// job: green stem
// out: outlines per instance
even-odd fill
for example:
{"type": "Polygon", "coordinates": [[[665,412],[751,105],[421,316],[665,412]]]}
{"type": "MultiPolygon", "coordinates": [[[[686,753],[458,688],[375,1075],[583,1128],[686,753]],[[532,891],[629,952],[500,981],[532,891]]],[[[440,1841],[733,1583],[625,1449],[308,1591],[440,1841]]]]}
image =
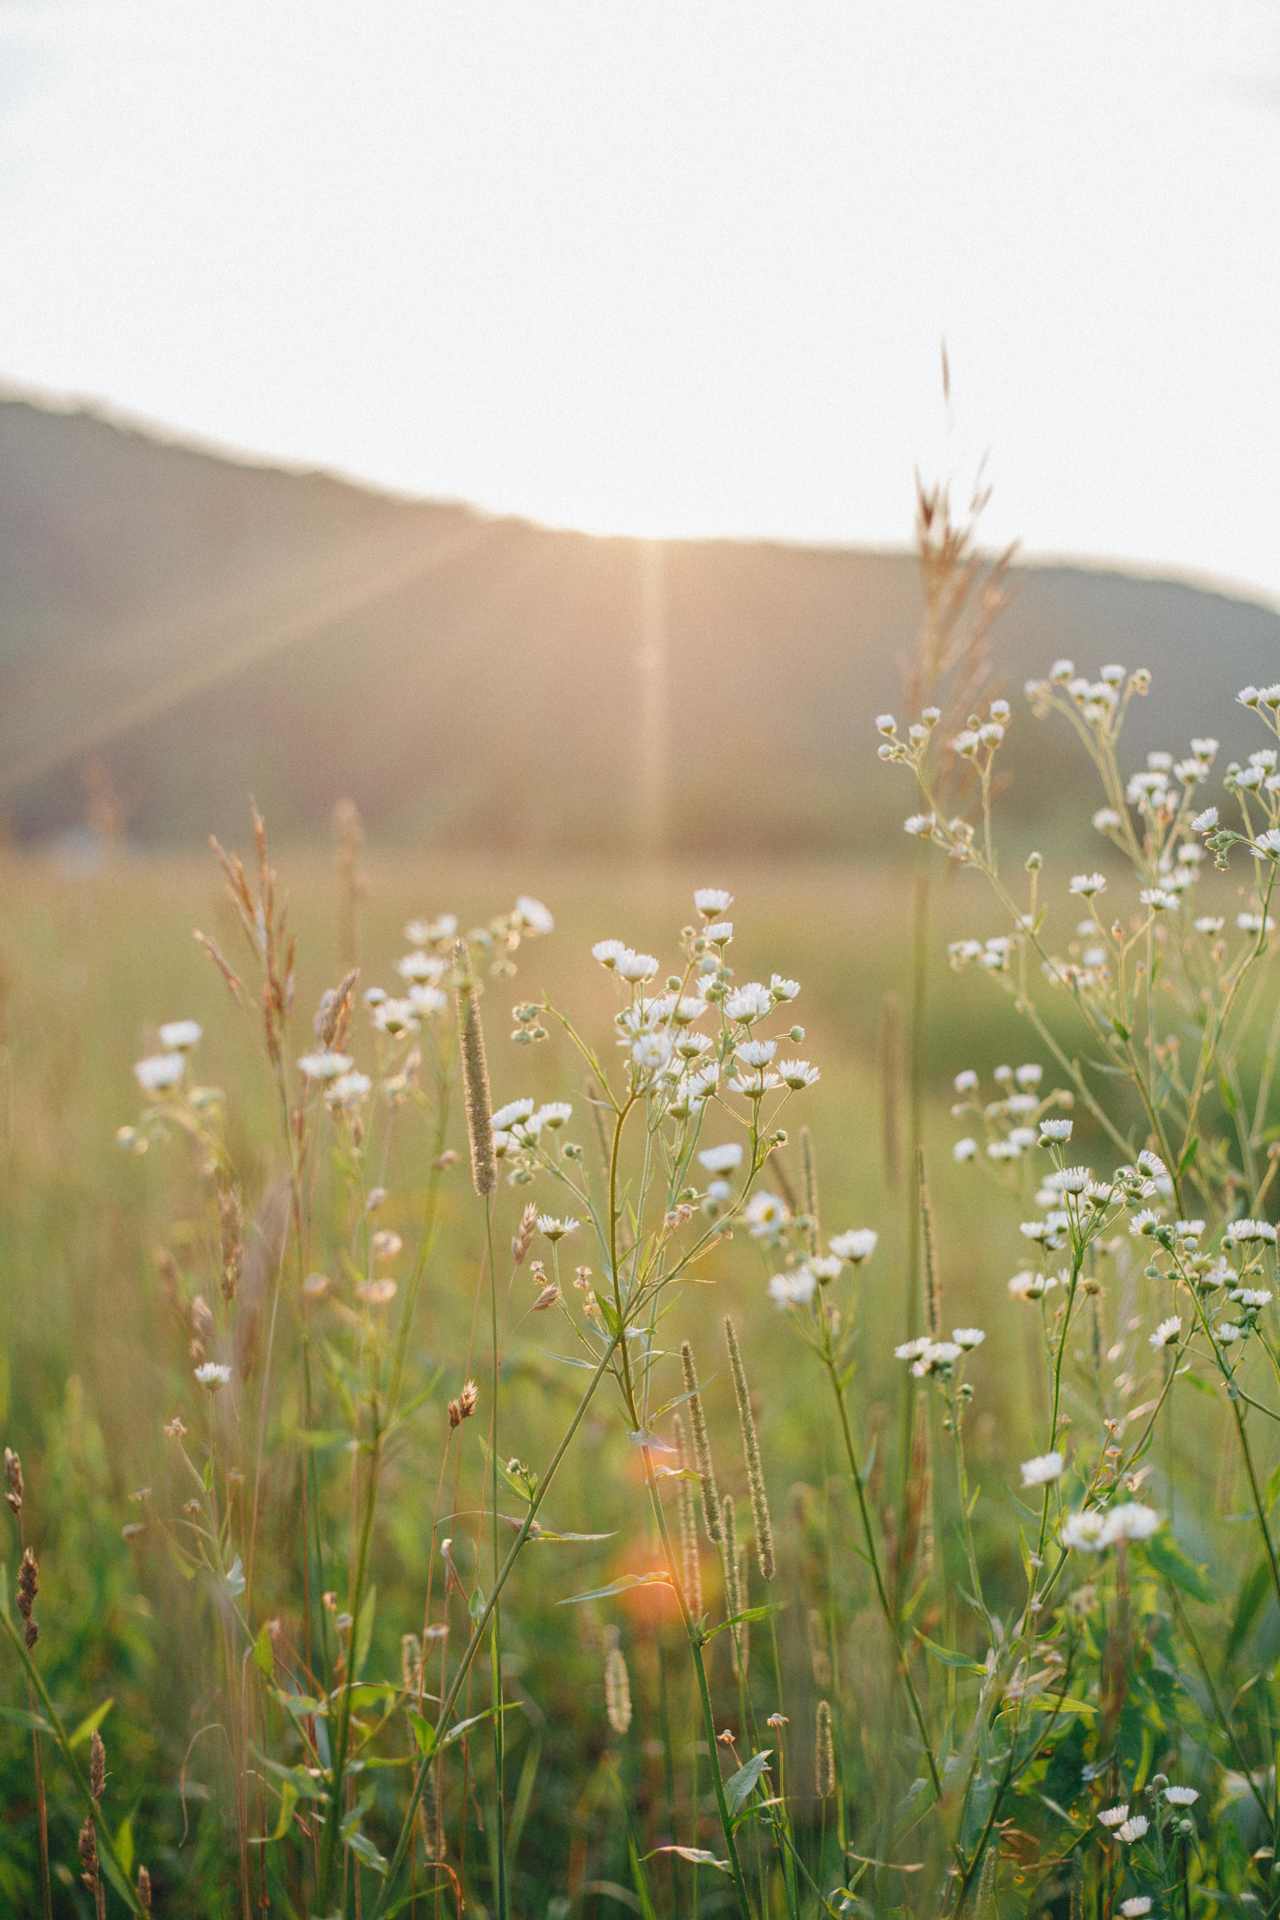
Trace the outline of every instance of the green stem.
{"type": "Polygon", "coordinates": [[[19,1658],[30,1686],[39,1699],[54,1740],[69,1770],[96,1829],[100,1854],[110,1863],[117,1889],[132,1914],[143,1916],[143,1910],[122,1863],[100,1807],[72,1747],[64,1725],[23,1640],[6,1608],[0,1608],[0,1624],[19,1658]]]}
{"type": "MultiPolygon", "coordinates": [[[[622,1339],[621,1331],[611,1337],[545,1470],[538,1481],[528,1509],[477,1621],[440,1707],[437,1726],[442,1729],[454,1707],[479,1649],[484,1644],[498,1599],[532,1530],[538,1511],[602,1381],[609,1370],[622,1339]]],[[[433,1756],[429,1753],[421,1760],[386,1878],[369,1920],[383,1920],[413,1841],[414,1824],[433,1756]]]]}

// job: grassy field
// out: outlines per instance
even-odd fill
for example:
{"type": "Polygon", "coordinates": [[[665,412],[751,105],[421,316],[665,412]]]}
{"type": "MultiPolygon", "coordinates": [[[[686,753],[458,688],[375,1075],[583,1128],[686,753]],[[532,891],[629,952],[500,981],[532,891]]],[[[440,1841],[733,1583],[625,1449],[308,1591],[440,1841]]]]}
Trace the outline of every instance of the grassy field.
{"type": "MultiPolygon", "coordinates": [[[[11,1607],[22,1540],[39,1559],[38,1642],[5,1664],[0,1893],[13,1913],[42,1912],[38,1762],[48,1807],[49,1912],[142,1911],[136,1868],[145,1862],[155,1911],[176,1914],[674,1914],[1275,1912],[1273,1675],[1280,1625],[1273,1547],[1275,1350],[1263,1326],[1242,1361],[1209,1323],[1150,1346],[1180,1282],[1122,1221],[1046,1254],[1019,1232],[1044,1206],[1045,1148],[982,1164],[1010,1115],[952,1116],[955,1075],[977,1069],[987,1105],[1006,1096],[995,1067],[1035,1063],[1068,1089],[1045,1045],[1092,1045],[1078,1008],[1032,1033],[998,980],[947,968],[947,941],[1005,930],[983,878],[908,847],[878,870],[731,855],[693,868],[366,857],[355,934],[360,975],[336,1038],[375,1080],[403,1070],[405,1047],[371,1031],[363,990],[398,991],[406,922],[453,911],[465,931],[532,893],[552,906],[555,932],[520,941],[509,980],[471,948],[494,1102],[566,1100],[603,1229],[509,1253],[524,1210],[574,1212],[549,1162],[515,1185],[500,1165],[489,1240],[472,1178],[451,1004],[417,1037],[422,1069],[358,1125],[332,1117],[295,1062],[318,1047],[311,1016],[353,958],[349,903],[328,855],[281,848],[272,859],[298,945],[292,1005],[277,1020],[283,1084],[264,1049],[257,972],[213,859],[121,860],[83,878],[8,859],[0,963],[5,1312],[0,1427],[24,1478],[3,1584],[11,1607]],[[624,994],[590,949],[615,936],[683,974],[679,936],[699,885],[732,888],[736,980],[798,979],[793,1018],[822,1079],[786,1102],[781,1146],[736,1130],[790,1221],[781,1234],[714,1234],[692,1150],[730,1135],[720,1118],[675,1158],[610,1026],[624,994]],[[1033,1597],[1069,1506],[1134,1503],[1161,1523],[1104,1555],[1066,1554],[1060,1587],[1033,1597]],[[672,1450],[702,1406],[747,1556],[690,1537],[706,1482],[672,1450]],[[179,1018],[204,1029],[187,1075],[223,1098],[143,1097],[132,1070],[179,1018]],[[879,1234],[873,1257],[819,1278],[818,1305],[779,1308],[768,1287],[854,1227],[879,1234]],[[922,990],[920,1128],[929,1186],[925,1217],[910,1154],[909,1030],[922,990]],[[981,1328],[982,1347],[909,1373],[894,1345],[981,1328]],[[538,1520],[502,1591],[498,1669],[484,1603],[531,1507],[538,1520]],[[520,1005],[567,1009],[595,1064],[545,1011],[546,1040],[519,1045],[520,1005]],[[1010,1299],[1010,1275],[1036,1266],[1064,1277],[1042,1307],[1010,1299]],[[1018,1463],[1060,1449],[1075,1484],[1021,1486],[1018,1463]],[[597,1359],[605,1375],[548,1487],[545,1472],[597,1359]],[[932,872],[922,989],[910,940],[913,898],[932,872]],[[750,1380],[744,1420],[721,1327],[734,1318],[750,1380]],[[239,1007],[191,930],[208,933],[246,983],[239,1007]],[[1096,1815],[1115,1803],[1151,1822],[1121,1843],[1096,1815]],[[497,1322],[500,1479],[489,1450],[497,1322]],[[1193,1815],[1162,1798],[1162,1778],[1200,1795],[1193,1815]],[[230,1367],[224,1390],[199,1387],[193,1364],[230,1367]],[[599,1064],[620,1092],[591,1119],[599,1064]],[[702,1381],[697,1403],[680,1364],[688,1340],[702,1381]],[[476,1415],[448,1416],[474,1376],[476,1415]],[[610,1319],[610,1265],[630,1330],[610,1319]],[[709,1238],[685,1267],[680,1234],[709,1238]],[[952,1157],[977,1132],[978,1165],[952,1157]]],[[[1215,1069],[1213,1127],[1176,1171],[1201,1211],[1265,1213],[1274,1117],[1263,1081],[1275,959],[1268,948],[1215,1069]]],[[[1215,967],[1207,945],[1186,1009],[1148,990],[1134,1086],[1104,1062],[1100,1100],[1136,1156],[1193,1104],[1167,1034],[1194,1060],[1215,967]]],[[[1109,1168],[1119,1156],[1077,1094],[1075,1158],[1109,1168]]],[[[1203,889],[1233,915],[1257,876],[1239,869],[1203,889]]],[[[1064,941],[1079,910],[1059,881],[1049,915],[1064,941]]]]}

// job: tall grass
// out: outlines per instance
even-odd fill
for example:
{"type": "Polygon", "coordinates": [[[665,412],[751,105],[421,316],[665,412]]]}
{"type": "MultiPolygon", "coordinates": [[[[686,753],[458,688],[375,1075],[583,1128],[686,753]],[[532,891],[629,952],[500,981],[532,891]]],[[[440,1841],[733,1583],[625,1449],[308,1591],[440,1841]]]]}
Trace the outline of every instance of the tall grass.
{"type": "MultiPolygon", "coordinates": [[[[1149,675],[1061,662],[1028,690],[1033,722],[1070,727],[1099,790],[1086,807],[1078,869],[1057,874],[1000,819],[1000,755],[1015,715],[964,671],[938,674],[908,721],[879,716],[881,776],[910,786],[908,832],[952,873],[949,999],[910,992],[906,1046],[892,1008],[882,1025],[880,1113],[866,1072],[850,1092],[835,1024],[863,987],[845,944],[706,886],[655,954],[615,937],[600,904],[593,948],[544,964],[564,936],[530,896],[473,929],[444,914],[408,923],[398,958],[368,928],[355,816],[341,815],[337,971],[304,1006],[299,946],[262,821],[248,860],[216,849],[226,900],[202,948],[224,1010],[157,1026],[119,1142],[124,1246],[152,1249],[151,1273],[75,1274],[81,1291],[150,1289],[134,1446],[152,1464],[125,1542],[109,1527],[81,1411],[65,1415],[78,1451],[58,1456],[59,1415],[10,1436],[15,1551],[0,1621],[12,1658],[5,1779],[20,1815],[2,1874],[14,1910],[359,1916],[406,1914],[1119,1915],[1276,1912],[1275,1658],[1280,1639],[1274,1196],[1280,1015],[1272,905],[1280,864],[1280,685],[1240,695],[1260,726],[1257,751],[1219,774],[1212,739],[1128,765],[1123,726],[1149,675]],[[830,990],[793,977],[799,947],[830,990]],[[171,1678],[154,1649],[182,1649],[171,1678]]],[[[94,1382],[101,1415],[125,1430],[109,1370],[94,1382]]],[[[916,890],[917,980],[934,940],[916,890]]]]}

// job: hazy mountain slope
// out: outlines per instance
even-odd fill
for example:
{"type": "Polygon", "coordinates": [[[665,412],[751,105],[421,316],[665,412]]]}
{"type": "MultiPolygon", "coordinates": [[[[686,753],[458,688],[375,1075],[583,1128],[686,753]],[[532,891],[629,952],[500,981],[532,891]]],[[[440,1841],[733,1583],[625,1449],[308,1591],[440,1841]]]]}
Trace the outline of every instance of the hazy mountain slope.
{"type": "MultiPolygon", "coordinates": [[[[62,828],[83,816],[85,766],[105,765],[137,837],[158,840],[240,830],[245,793],[253,790],[282,832],[325,830],[334,799],[353,793],[376,831],[547,846],[585,843],[833,846],[896,830],[906,788],[870,764],[870,714],[895,700],[919,610],[913,564],[904,556],[729,542],[644,544],[562,533],[450,506],[399,501],[328,478],[236,464],[77,414],[54,414],[14,401],[0,403],[0,812],[24,835],[62,828]]],[[[1238,723],[1220,689],[1280,673],[1280,619],[1271,611],[1185,586],[1067,568],[1022,569],[999,633],[999,675],[1011,690],[1063,651],[1086,663],[1145,661],[1157,671],[1160,699],[1139,717],[1135,748],[1208,730],[1239,738],[1238,723]]],[[[1064,743],[1020,720],[1016,758],[1072,780],[1064,743]]]]}

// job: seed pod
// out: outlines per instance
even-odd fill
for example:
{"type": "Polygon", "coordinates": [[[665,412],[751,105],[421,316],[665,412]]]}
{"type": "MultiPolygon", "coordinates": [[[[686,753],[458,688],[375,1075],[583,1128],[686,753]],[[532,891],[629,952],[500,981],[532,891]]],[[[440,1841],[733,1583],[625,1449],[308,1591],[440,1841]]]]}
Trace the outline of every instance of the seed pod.
{"type": "Polygon", "coordinates": [[[940,1337],[942,1313],[940,1280],[937,1265],[932,1216],[925,1170],[923,1149],[919,1149],[917,1155],[917,1174],[922,1243],[926,1325],[931,1339],[937,1341],[940,1337]]]}
{"type": "Polygon", "coordinates": [[[620,1647],[616,1641],[607,1650],[604,1672],[606,1711],[609,1725],[616,1734],[623,1735],[628,1731],[632,1718],[632,1702],[628,1670],[620,1647]]]}
{"type": "Polygon", "coordinates": [[[145,1865],[139,1865],[137,1880],[137,1892],[139,1903],[145,1913],[152,1912],[152,1891],[150,1873],[145,1865]]]}
{"type": "MultiPolygon", "coordinates": [[[[678,1484],[678,1510],[682,1565],[682,1579],[687,1607],[696,1620],[702,1613],[704,1607],[700,1557],[698,1549],[697,1518],[691,1481],[683,1477],[678,1484]]],[[[685,1424],[678,1412],[673,1421],[679,1465],[687,1473],[690,1464],[685,1424]]]]}
{"type": "MultiPolygon", "coordinates": [[[[473,1184],[478,1196],[487,1197],[494,1191],[497,1178],[492,1125],[492,1104],[483,1035],[477,1002],[478,990],[474,980],[466,973],[460,981],[456,994],[464,1093],[473,1184]]],[[[459,945],[457,956],[460,967],[465,965],[465,949],[459,945]]]]}
{"type": "Polygon", "coordinates": [[[817,1795],[822,1799],[830,1798],[836,1791],[836,1778],[832,1710],[828,1700],[824,1698],[818,1702],[815,1735],[815,1782],[817,1795]]]}
{"type": "Polygon", "coordinates": [[[757,1430],[738,1336],[732,1320],[726,1316],[724,1326],[737,1407],[752,1510],[757,1557],[762,1577],[767,1581],[772,1580],[776,1571],[772,1527],[760,1455],[757,1430]]]}
{"type": "Polygon", "coordinates": [[[402,1687],[405,1692],[416,1694],[422,1685],[423,1671],[422,1647],[418,1634],[408,1631],[401,1637],[401,1663],[402,1687]]]}
{"type": "Polygon", "coordinates": [[[15,1515],[20,1515],[23,1508],[25,1487],[20,1456],[6,1445],[4,1452],[4,1468],[6,1484],[6,1500],[15,1515]]]}
{"type": "Polygon", "coordinates": [[[30,1548],[25,1548],[20,1565],[17,1588],[17,1605],[19,1613],[25,1623],[25,1643],[28,1650],[33,1648],[39,1636],[39,1628],[31,1616],[39,1588],[39,1573],[38,1564],[30,1548]]]}
{"type": "Polygon", "coordinates": [[[95,1729],[91,1737],[90,1754],[90,1789],[95,1801],[101,1802],[105,1790],[106,1772],[106,1762],[105,1747],[99,1732],[95,1729]]]}
{"type": "Polygon", "coordinates": [[[708,1538],[715,1545],[722,1543],[720,1503],[715,1481],[708,1432],[691,1345],[685,1340],[681,1348],[684,1385],[688,1401],[696,1470],[699,1477],[704,1523],[708,1538]]]}

